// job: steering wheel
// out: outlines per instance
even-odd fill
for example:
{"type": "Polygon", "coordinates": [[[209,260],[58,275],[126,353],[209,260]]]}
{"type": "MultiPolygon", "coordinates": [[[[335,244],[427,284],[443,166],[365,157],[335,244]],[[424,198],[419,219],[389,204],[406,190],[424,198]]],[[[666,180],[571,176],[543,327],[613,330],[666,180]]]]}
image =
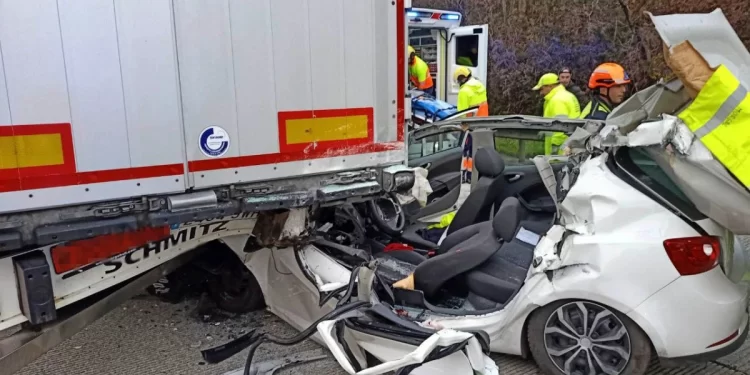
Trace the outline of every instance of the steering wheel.
{"type": "Polygon", "coordinates": [[[375,225],[385,233],[392,236],[399,236],[404,229],[406,221],[405,214],[397,198],[391,193],[367,202],[369,215],[375,225]]]}

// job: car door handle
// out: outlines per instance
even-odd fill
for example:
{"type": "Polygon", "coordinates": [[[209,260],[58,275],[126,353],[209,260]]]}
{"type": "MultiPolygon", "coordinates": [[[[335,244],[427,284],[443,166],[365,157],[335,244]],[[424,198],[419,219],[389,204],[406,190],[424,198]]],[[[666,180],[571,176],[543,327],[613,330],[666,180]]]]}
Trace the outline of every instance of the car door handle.
{"type": "Polygon", "coordinates": [[[523,177],[523,174],[521,173],[515,173],[511,174],[506,174],[505,177],[506,181],[510,183],[515,182],[519,180],[523,177]]]}

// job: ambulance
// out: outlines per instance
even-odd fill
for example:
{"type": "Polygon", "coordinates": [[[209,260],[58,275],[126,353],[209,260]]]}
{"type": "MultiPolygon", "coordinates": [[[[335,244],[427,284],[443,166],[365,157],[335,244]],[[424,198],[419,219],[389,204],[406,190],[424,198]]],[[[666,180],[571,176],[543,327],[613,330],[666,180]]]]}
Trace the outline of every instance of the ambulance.
{"type": "Polygon", "coordinates": [[[436,89],[436,95],[437,99],[456,105],[459,87],[457,83],[452,80],[453,71],[460,66],[468,67],[474,76],[483,83],[487,84],[488,58],[488,24],[478,25],[461,26],[463,18],[461,14],[457,12],[422,8],[409,8],[406,13],[408,24],[408,37],[410,45],[414,48],[418,56],[424,60],[429,66],[436,89]]]}

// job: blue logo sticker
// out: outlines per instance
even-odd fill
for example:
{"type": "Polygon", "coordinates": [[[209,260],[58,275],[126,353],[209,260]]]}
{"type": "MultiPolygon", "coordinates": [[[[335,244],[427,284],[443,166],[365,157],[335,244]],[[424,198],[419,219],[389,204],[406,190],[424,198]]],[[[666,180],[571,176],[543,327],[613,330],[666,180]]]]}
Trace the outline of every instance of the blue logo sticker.
{"type": "Polygon", "coordinates": [[[174,223],[176,224],[171,224],[170,227],[171,230],[175,230],[179,228],[180,227],[180,223],[174,223]]]}
{"type": "Polygon", "coordinates": [[[230,146],[230,139],[228,133],[222,128],[218,126],[210,126],[202,131],[199,138],[199,146],[203,154],[210,157],[219,157],[225,155],[230,146]]]}

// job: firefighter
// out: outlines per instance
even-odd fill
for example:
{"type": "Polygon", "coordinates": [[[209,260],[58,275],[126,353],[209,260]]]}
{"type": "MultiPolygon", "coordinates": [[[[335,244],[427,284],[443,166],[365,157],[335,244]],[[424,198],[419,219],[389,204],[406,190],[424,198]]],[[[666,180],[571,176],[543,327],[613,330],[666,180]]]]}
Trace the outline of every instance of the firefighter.
{"type": "Polygon", "coordinates": [[[415,49],[411,46],[408,47],[409,53],[409,74],[411,82],[413,86],[427,94],[435,97],[435,89],[428,65],[420,58],[416,54],[415,49]]]}
{"type": "MultiPolygon", "coordinates": [[[[561,84],[557,75],[553,73],[547,73],[541,76],[537,84],[533,89],[540,92],[540,95],[544,97],[544,104],[543,117],[549,118],[560,117],[560,116],[574,119],[580,117],[580,105],[575,95],[567,91],[564,85],[561,84]]],[[[545,155],[550,155],[563,152],[560,148],[568,137],[565,134],[560,132],[549,133],[545,132],[543,134],[545,142],[545,155]]]]}
{"type": "MultiPolygon", "coordinates": [[[[484,117],[489,116],[489,109],[487,99],[487,94],[485,86],[477,79],[473,77],[470,69],[463,66],[459,66],[454,70],[453,79],[460,87],[457,100],[457,109],[459,112],[474,107],[478,107],[478,111],[476,115],[480,117],[484,117]]],[[[467,117],[473,116],[470,113],[467,117]]]]}
{"type": "Polygon", "coordinates": [[[582,112],[580,118],[585,119],[606,120],[610,112],[618,105],[624,101],[627,90],[627,86],[632,82],[622,66],[616,63],[605,63],[598,66],[594,71],[590,77],[588,85],[589,89],[593,91],[591,100],[582,112]]]}

